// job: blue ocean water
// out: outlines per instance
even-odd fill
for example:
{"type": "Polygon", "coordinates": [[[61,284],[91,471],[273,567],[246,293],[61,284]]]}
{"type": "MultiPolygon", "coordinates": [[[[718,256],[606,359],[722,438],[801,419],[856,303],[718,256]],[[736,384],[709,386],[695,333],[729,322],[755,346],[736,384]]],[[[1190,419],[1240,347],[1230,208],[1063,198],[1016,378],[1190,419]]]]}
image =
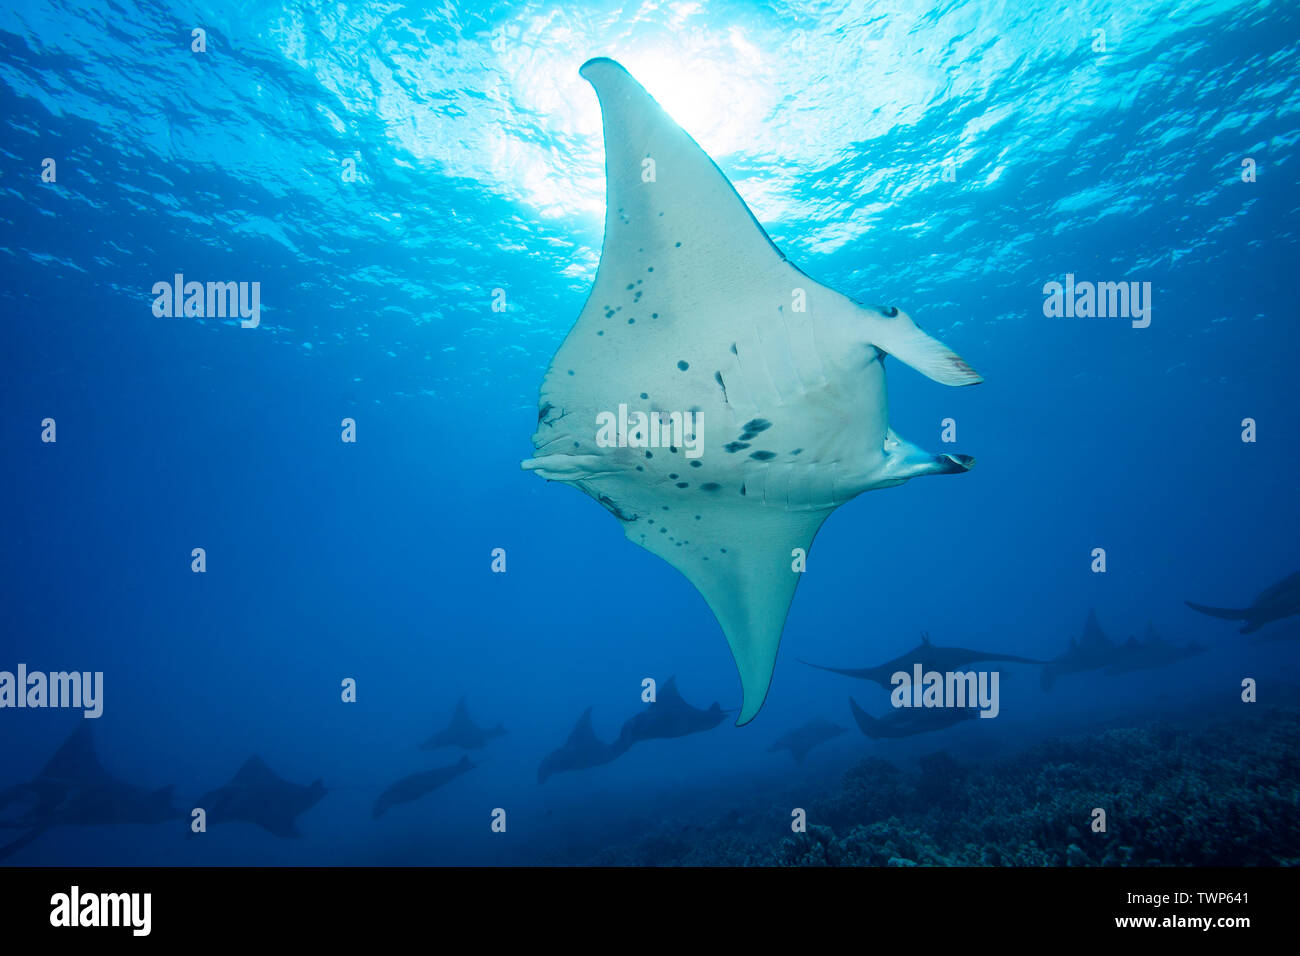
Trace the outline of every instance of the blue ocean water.
{"type": "MultiPolygon", "coordinates": [[[[1297,619],[1270,624],[1260,644],[1183,603],[1239,606],[1299,567],[1295,489],[1300,457],[1295,401],[1300,11],[1286,3],[888,3],[290,4],[16,3],[0,12],[0,241],[3,606],[0,669],[103,671],[104,715],[92,723],[100,759],[115,776],[152,789],[169,785],[187,810],[257,753],[284,779],[331,789],[284,840],[248,824],[55,827],[8,859],[17,864],[570,863],[685,821],[700,827],[769,793],[815,801],[866,755],[908,766],[936,749],[974,760],[1101,724],[1238,704],[1242,678],[1260,679],[1262,696],[1300,683],[1297,619]],[[674,676],[688,702],[739,707],[737,671],[709,606],[675,569],[625,540],[618,522],[582,494],[526,473],[542,375],[585,302],[599,260],[605,198],[599,103],[577,68],[592,55],[617,58],[720,165],[777,245],[810,276],[864,302],[896,303],[984,374],[979,388],[945,389],[896,361],[888,367],[892,427],[925,448],[975,454],[974,471],[866,494],[837,511],[820,533],[789,615],[768,703],[752,724],[639,745],[610,764],[537,782],[537,767],[589,705],[602,740],[642,708],[642,679],[674,676]],[[848,696],[879,715],[889,707],[883,690],[799,664],[863,667],[901,654],[927,631],[936,642],[1048,659],[1080,634],[1090,607],[1117,642],[1146,629],[1208,649],[1172,666],[1119,676],[1077,675],[1044,692],[1033,666],[1004,665],[1000,718],[899,742],[866,740],[853,725],[848,696]],[[375,797],[398,778],[459,760],[459,750],[420,751],[464,695],[476,720],[509,731],[472,756],[480,766],[430,795],[372,820],[375,797]],[[153,286],[175,276],[261,283],[261,322],[155,315],[153,286]],[[1044,315],[1045,283],[1082,280],[1150,282],[1151,323],[1044,315]],[[768,746],[814,716],[849,729],[798,764],[768,746]],[[356,443],[339,440],[344,418],[356,421],[356,443]],[[206,572],[191,572],[192,549],[206,550],[206,572]]],[[[82,719],[74,711],[0,710],[0,789],[30,779],[82,719]]]]}

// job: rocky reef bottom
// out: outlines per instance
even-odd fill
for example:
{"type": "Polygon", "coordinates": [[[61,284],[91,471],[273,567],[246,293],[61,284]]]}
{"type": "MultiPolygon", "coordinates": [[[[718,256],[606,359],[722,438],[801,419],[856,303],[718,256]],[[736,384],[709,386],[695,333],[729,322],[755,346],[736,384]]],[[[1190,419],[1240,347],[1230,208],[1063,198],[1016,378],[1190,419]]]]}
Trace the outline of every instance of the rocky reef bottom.
{"type": "Polygon", "coordinates": [[[839,786],[810,801],[805,787],[801,803],[784,802],[773,792],[712,822],[664,820],[637,840],[601,849],[583,863],[599,865],[817,866],[1271,866],[1300,864],[1300,710],[1272,708],[1255,716],[1210,721],[1190,727],[1163,721],[1047,740],[1000,760],[966,765],[943,751],[920,758],[916,771],[904,771],[880,758],[866,758],[844,774],[839,786]],[[792,833],[789,822],[796,805],[807,812],[807,833],[792,833]],[[1105,832],[1093,832],[1094,808],[1105,810],[1105,832]]]}

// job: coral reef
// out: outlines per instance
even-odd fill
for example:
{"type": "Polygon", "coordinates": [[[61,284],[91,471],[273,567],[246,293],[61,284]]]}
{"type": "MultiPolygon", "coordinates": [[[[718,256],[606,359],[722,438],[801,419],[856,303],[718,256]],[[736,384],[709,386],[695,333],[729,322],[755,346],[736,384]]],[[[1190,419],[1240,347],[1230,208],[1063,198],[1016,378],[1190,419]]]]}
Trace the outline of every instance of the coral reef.
{"type": "Polygon", "coordinates": [[[943,751],[920,759],[917,771],[907,773],[879,758],[866,758],[844,774],[839,787],[807,805],[807,833],[790,832],[790,804],[776,794],[708,823],[665,820],[637,842],[606,847],[586,862],[604,865],[868,866],[1198,866],[1297,865],[1300,857],[1300,711],[1275,709],[1266,713],[1188,728],[1157,721],[1148,725],[1052,739],[995,762],[965,765],[943,751]],[[1105,809],[1106,832],[1092,831],[1093,808],[1105,809]]]}

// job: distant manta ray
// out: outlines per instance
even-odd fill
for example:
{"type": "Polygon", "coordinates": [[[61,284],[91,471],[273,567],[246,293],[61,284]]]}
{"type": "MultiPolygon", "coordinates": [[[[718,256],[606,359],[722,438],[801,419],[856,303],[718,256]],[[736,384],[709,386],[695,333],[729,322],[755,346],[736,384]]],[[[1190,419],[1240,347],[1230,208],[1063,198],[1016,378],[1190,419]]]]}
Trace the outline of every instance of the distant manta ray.
{"type": "Polygon", "coordinates": [[[808,752],[819,744],[834,738],[845,732],[844,728],[824,719],[818,718],[790,731],[778,739],[768,749],[769,753],[784,750],[789,750],[796,763],[802,764],[808,752]]]}
{"type": "Polygon", "coordinates": [[[297,817],[320,801],[328,792],[319,779],[308,785],[296,784],[281,777],[273,771],[258,756],[250,756],[229,783],[200,797],[197,806],[205,810],[208,823],[246,822],[255,824],[278,837],[295,838],[301,835],[294,823],[297,817]]]}
{"type": "Polygon", "coordinates": [[[911,708],[891,709],[883,718],[874,718],[860,707],[853,698],[849,698],[850,708],[856,724],[864,735],[873,739],[910,737],[943,729],[976,717],[976,711],[966,707],[911,708]]]}
{"type": "Polygon", "coordinates": [[[887,690],[892,688],[892,675],[903,670],[910,676],[914,665],[920,663],[924,671],[952,672],[962,669],[975,662],[989,661],[1040,664],[1044,661],[1014,655],[952,647],[933,646],[928,635],[923,633],[921,643],[911,650],[883,664],[872,667],[855,669],[835,668],[801,661],[809,666],[842,675],[876,682],[887,690]]]}
{"type": "Polygon", "coordinates": [[[378,798],[372,810],[372,817],[378,820],[391,806],[416,800],[449,783],[457,777],[477,766],[471,762],[468,756],[464,754],[458,763],[408,776],[398,781],[383,791],[378,798]]]}
{"type": "Polygon", "coordinates": [[[48,829],[61,826],[121,824],[150,824],[182,819],[183,814],[172,806],[172,786],[151,790],[122,782],[106,771],[95,752],[90,721],[79,721],[77,726],[33,780],[0,790],[0,827],[24,829],[25,834],[0,848],[1,861],[35,840],[48,829]]]}
{"type": "Polygon", "coordinates": [[[474,722],[468,711],[466,699],[463,695],[458,702],[448,726],[435,734],[421,745],[421,749],[429,750],[444,747],[459,747],[463,749],[479,749],[485,747],[488,741],[507,732],[500,723],[489,729],[482,728],[474,722]]]}
{"type": "Polygon", "coordinates": [[[1185,601],[1189,607],[1203,614],[1223,619],[1245,621],[1239,632],[1245,634],[1251,633],[1272,622],[1300,613],[1300,572],[1296,572],[1271,586],[1258,595],[1250,607],[1237,609],[1207,606],[1185,601]]]}
{"type": "Polygon", "coordinates": [[[706,731],[718,726],[725,718],[726,713],[716,701],[706,710],[697,708],[686,702],[677,689],[674,675],[658,690],[655,701],[642,711],[627,720],[622,727],[614,746],[626,750],[636,743],[656,739],[676,738],[706,731]]]}
{"type": "Polygon", "coordinates": [[[699,590],[720,623],[738,669],[744,697],[737,725],[753,720],[767,695],[786,617],[800,576],[791,566],[794,549],[807,550],[829,513],[857,495],[923,475],[966,472],[975,460],[964,454],[931,455],[899,437],[889,426],[883,359],[889,353],[937,382],[957,386],[983,381],[963,359],[918,328],[899,308],[865,306],[809,278],[784,258],[718,167],[617,62],[597,57],[579,69],[597,93],[602,109],[606,155],[607,203],[604,242],[593,289],[576,323],[554,357],[541,386],[534,457],[521,464],[544,478],[574,484],[619,518],[627,537],[672,564],[699,590]],[[615,416],[630,425],[614,443],[597,425],[615,416]],[[667,437],[655,422],[678,422],[667,437]]]}
{"type": "Polygon", "coordinates": [[[1109,676],[1168,666],[1204,652],[1207,648],[1192,641],[1184,646],[1175,645],[1165,640],[1155,629],[1153,624],[1148,621],[1144,638],[1141,642],[1132,637],[1124,644],[1117,647],[1116,658],[1103,669],[1103,674],[1109,676]]]}
{"type": "Polygon", "coordinates": [[[592,708],[588,707],[579,718],[563,745],[550,753],[543,759],[538,771],[538,783],[543,785],[552,774],[588,769],[610,763],[626,752],[627,747],[603,742],[596,737],[592,724],[592,708]]]}

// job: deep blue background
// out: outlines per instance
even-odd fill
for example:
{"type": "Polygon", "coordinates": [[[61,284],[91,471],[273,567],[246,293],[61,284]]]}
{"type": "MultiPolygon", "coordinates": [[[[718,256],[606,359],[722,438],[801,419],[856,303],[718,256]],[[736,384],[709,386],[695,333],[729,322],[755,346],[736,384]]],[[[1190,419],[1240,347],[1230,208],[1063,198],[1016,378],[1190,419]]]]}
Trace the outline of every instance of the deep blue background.
{"type": "MultiPolygon", "coordinates": [[[[974,752],[975,735],[1008,745],[1105,717],[1236,693],[1241,676],[1300,681],[1296,641],[1253,644],[1181,603],[1241,604],[1300,564],[1294,491],[1300,464],[1295,405],[1299,14],[1284,4],[1089,4],[1073,10],[967,3],[830,8],[709,4],[692,14],[612,4],[415,8],[378,15],[334,5],[18,4],[0,15],[0,306],[0,610],[0,668],[104,670],[107,712],[94,728],[109,770],[140,785],[176,784],[182,804],[224,781],[254,751],[286,778],[341,788],[303,818],[297,842],[235,824],[187,841],[184,826],[53,830],[12,863],[530,862],[591,833],[636,834],[640,819],[716,814],[755,790],[801,782],[814,792],[866,752],[901,760],[942,747],[974,752]],[[576,67],[596,53],[616,57],[647,84],[698,64],[662,101],[718,160],[779,245],[810,275],[864,301],[898,303],[985,375],[978,389],[948,390],[890,362],[891,423],[923,447],[976,454],[974,472],[865,495],[837,512],[820,534],[788,620],[771,696],[753,725],[641,746],[607,767],[536,784],[536,766],[589,704],[604,738],[640,707],[640,679],[673,675],[690,702],[737,707],[740,686],[719,629],[700,596],[671,567],[625,541],[618,523],[582,494],[524,473],[541,374],[586,298],[602,233],[601,149],[595,99],[576,67]],[[912,646],[923,629],[940,642],[1052,657],[1080,630],[1090,605],[1117,640],[1153,624],[1168,638],[1211,645],[1191,662],[1122,678],[1068,678],[1044,695],[1034,668],[1003,668],[1002,718],[897,745],[844,734],[798,767],[766,746],[813,715],[851,726],[847,695],[883,714],[883,691],[798,664],[873,665],[912,646]],[[374,823],[368,807],[390,781],[460,756],[417,750],[464,692],[480,722],[508,726],[471,775],[374,823]],[[150,288],[173,275],[262,282],[262,327],[152,316],[150,288]],[[1042,285],[1070,272],[1082,279],[1152,282],[1153,323],[1042,317],[1042,285]],[[189,52],[191,26],[208,25],[208,53],[189,52]],[[508,835],[488,832],[491,808],[508,809],[508,835]],[[957,419],[959,443],[940,446],[940,420],[957,419]],[[1108,54],[1089,51],[1093,26],[1108,27],[1108,54]],[[338,164],[356,157],[362,181],[341,183],[338,164]],[[507,548],[509,573],[489,573],[492,548],[507,548]],[[191,548],[207,548],[207,574],[189,572],[191,548]],[[39,442],[43,417],[58,420],[58,444],[39,442]],[[358,420],[358,443],[339,441],[341,418],[358,420]],[[359,702],[340,703],[342,678],[358,680],[359,702]],[[1089,572],[1092,548],[1107,549],[1108,573],[1089,572]],[[58,183],[40,182],[43,157],[58,159],[58,183]],[[1259,442],[1240,442],[1242,418],[1258,421],[1259,442]],[[1258,182],[1240,182],[1244,156],[1257,160],[1258,182]],[[491,312],[492,289],[506,289],[509,311],[491,312]]],[[[79,717],[29,710],[0,712],[0,786],[30,778],[79,717]]]]}

